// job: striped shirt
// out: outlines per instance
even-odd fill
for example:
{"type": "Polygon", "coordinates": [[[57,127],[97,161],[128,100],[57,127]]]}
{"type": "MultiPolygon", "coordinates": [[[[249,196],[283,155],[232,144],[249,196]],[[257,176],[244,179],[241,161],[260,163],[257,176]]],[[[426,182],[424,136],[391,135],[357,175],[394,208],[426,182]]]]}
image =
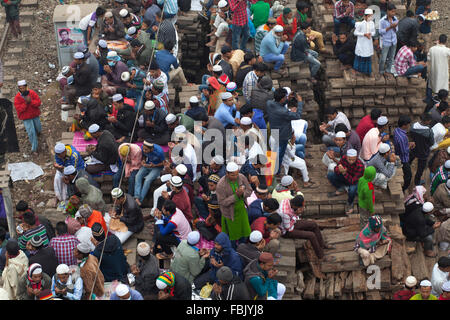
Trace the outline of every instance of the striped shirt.
{"type": "Polygon", "coordinates": [[[417,64],[413,53],[411,49],[405,45],[398,52],[395,58],[395,71],[396,71],[398,75],[403,75],[409,68],[414,66],[417,64]]]}
{"type": "Polygon", "coordinates": [[[290,203],[290,199],[283,199],[280,206],[278,212],[282,219],[281,228],[282,234],[284,235],[288,232],[292,231],[294,228],[295,223],[300,219],[300,217],[296,215],[292,208],[291,207],[290,203]]]}
{"type": "Polygon", "coordinates": [[[395,130],[394,128],[394,137],[393,142],[395,149],[396,154],[400,157],[402,163],[406,163],[409,162],[409,141],[405,131],[404,130],[400,128],[396,128],[395,130]]]}
{"type": "Polygon", "coordinates": [[[255,88],[256,86],[258,81],[258,77],[254,71],[250,71],[246,76],[243,83],[243,94],[245,98],[249,101],[250,101],[251,94],[254,87],[255,88]]]}
{"type": "Polygon", "coordinates": [[[28,241],[29,241],[36,235],[40,236],[43,241],[43,246],[45,247],[49,244],[49,240],[47,234],[45,226],[43,224],[39,224],[39,225],[31,229],[24,232],[22,236],[20,236],[18,240],[19,246],[21,250],[26,250],[26,245],[28,241]]]}
{"type": "Polygon", "coordinates": [[[52,238],[49,245],[51,247],[55,250],[55,253],[59,264],[65,264],[69,266],[77,264],[77,260],[74,255],[74,248],[79,244],[79,240],[75,236],[68,234],[64,234],[64,235],[52,238]]]}
{"type": "Polygon", "coordinates": [[[346,17],[354,18],[354,5],[350,0],[348,6],[345,5],[342,0],[337,2],[336,2],[335,6],[334,15],[335,18],[340,19],[346,17]],[[346,15],[345,12],[346,11],[349,6],[351,9],[351,10],[350,14],[346,15]]]}
{"type": "Polygon", "coordinates": [[[157,4],[161,6],[164,5],[164,13],[168,14],[172,14],[176,15],[178,11],[178,4],[177,0],[157,0],[157,4]]]}
{"type": "Polygon", "coordinates": [[[260,46],[261,42],[265,36],[270,30],[268,26],[265,24],[258,27],[255,36],[255,50],[258,55],[259,55],[260,50],[260,46]]]}

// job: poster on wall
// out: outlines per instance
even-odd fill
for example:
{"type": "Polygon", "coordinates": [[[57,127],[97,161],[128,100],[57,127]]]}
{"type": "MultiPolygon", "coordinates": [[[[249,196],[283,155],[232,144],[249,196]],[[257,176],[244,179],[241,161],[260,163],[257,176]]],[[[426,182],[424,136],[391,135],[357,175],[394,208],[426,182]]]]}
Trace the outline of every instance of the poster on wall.
{"type": "Polygon", "coordinates": [[[83,35],[81,30],[77,28],[72,29],[68,28],[60,28],[57,30],[58,34],[58,39],[59,45],[61,48],[65,48],[76,47],[80,45],[84,44],[84,40],[83,35]]]}

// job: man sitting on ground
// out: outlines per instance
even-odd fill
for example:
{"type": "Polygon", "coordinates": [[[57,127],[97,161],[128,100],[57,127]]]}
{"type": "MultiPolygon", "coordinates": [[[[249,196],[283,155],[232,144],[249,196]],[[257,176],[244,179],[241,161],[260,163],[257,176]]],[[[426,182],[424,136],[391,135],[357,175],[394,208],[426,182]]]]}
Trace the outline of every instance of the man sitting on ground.
{"type": "Polygon", "coordinates": [[[390,148],[389,144],[383,143],[379,146],[379,150],[369,162],[368,160],[367,165],[375,167],[376,173],[374,180],[372,182],[375,186],[379,186],[383,189],[387,189],[387,182],[395,176],[396,170],[401,164],[399,160],[398,161],[395,154],[390,148]]]}

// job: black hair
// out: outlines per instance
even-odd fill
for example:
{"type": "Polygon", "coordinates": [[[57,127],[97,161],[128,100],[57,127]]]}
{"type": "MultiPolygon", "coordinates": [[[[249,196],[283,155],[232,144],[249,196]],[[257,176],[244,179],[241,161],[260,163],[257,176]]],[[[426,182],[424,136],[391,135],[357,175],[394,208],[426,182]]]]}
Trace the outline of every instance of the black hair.
{"type": "Polygon", "coordinates": [[[20,200],[16,205],[16,211],[22,211],[20,212],[26,211],[29,207],[27,202],[23,200],[20,200]]]}
{"type": "Polygon", "coordinates": [[[416,47],[416,48],[420,46],[419,42],[417,40],[413,39],[408,42],[408,47],[416,47]]]}
{"type": "Polygon", "coordinates": [[[298,207],[302,207],[304,202],[304,197],[302,195],[298,195],[296,196],[290,200],[291,207],[293,206],[298,207]]]}
{"type": "Polygon", "coordinates": [[[441,113],[447,110],[448,108],[448,103],[445,102],[447,101],[442,101],[439,103],[439,107],[438,105],[437,110],[441,113]]]}
{"type": "Polygon", "coordinates": [[[450,257],[444,256],[443,256],[438,259],[438,266],[442,268],[445,268],[450,267],[450,257]]]}
{"type": "Polygon", "coordinates": [[[169,51],[171,51],[175,45],[174,41],[170,40],[168,40],[164,42],[164,48],[169,51]]]}
{"type": "Polygon", "coordinates": [[[387,11],[391,11],[392,10],[397,9],[395,5],[392,3],[388,3],[387,7],[387,11]]]}
{"type": "Polygon", "coordinates": [[[68,229],[67,225],[64,221],[60,221],[56,223],[56,228],[55,228],[58,235],[62,235],[68,233],[68,229]]]}
{"type": "Polygon", "coordinates": [[[267,218],[266,222],[270,224],[276,224],[274,225],[281,224],[282,220],[281,216],[277,213],[271,213],[267,218]]]}
{"type": "Polygon", "coordinates": [[[13,256],[17,256],[19,253],[20,248],[18,244],[17,240],[13,239],[9,239],[5,247],[8,254],[8,255],[13,256]]]}
{"type": "Polygon", "coordinates": [[[349,130],[348,129],[344,123],[338,123],[335,128],[335,133],[336,133],[340,131],[341,131],[347,134],[349,130]]]}
{"type": "Polygon", "coordinates": [[[311,26],[311,23],[306,22],[302,22],[301,24],[300,22],[300,28],[301,30],[305,30],[311,26]]]}
{"type": "Polygon", "coordinates": [[[430,113],[424,113],[420,115],[420,118],[422,122],[425,122],[432,121],[432,117],[430,113]]]}
{"type": "Polygon", "coordinates": [[[60,29],[62,30],[58,30],[60,31],[58,32],[60,36],[63,32],[67,32],[65,33],[69,34],[69,30],[67,29],[60,29]]]}
{"type": "Polygon", "coordinates": [[[406,17],[413,17],[414,16],[414,12],[410,10],[409,9],[406,13],[406,17]]]}
{"type": "Polygon", "coordinates": [[[306,8],[309,8],[309,6],[306,2],[302,1],[298,1],[296,4],[296,7],[298,11],[301,11],[306,8]]]}
{"type": "Polygon", "coordinates": [[[247,135],[245,135],[244,138],[244,144],[245,146],[249,146],[250,144],[250,137],[247,135]]]}
{"type": "Polygon", "coordinates": [[[332,106],[325,108],[324,113],[324,115],[331,115],[337,113],[337,109],[334,107],[330,107],[332,106]]]}
{"type": "Polygon", "coordinates": [[[201,121],[205,121],[205,122],[209,120],[209,118],[207,114],[205,113],[200,113],[198,116],[198,120],[201,121]]]}
{"type": "Polygon", "coordinates": [[[438,92],[438,98],[441,99],[448,97],[448,91],[444,89],[440,89],[438,92]]]}
{"type": "Polygon", "coordinates": [[[263,205],[267,207],[271,211],[278,210],[279,206],[279,203],[277,199],[273,198],[268,198],[264,200],[263,201],[263,205]]]}
{"type": "Polygon", "coordinates": [[[439,37],[439,43],[444,44],[447,42],[447,35],[443,34],[442,33],[439,37]]]}
{"type": "Polygon", "coordinates": [[[253,107],[252,109],[251,105],[246,103],[247,104],[245,104],[241,107],[239,111],[240,111],[241,117],[242,119],[242,115],[243,115],[253,112],[253,107]]]}
{"type": "Polygon", "coordinates": [[[277,88],[274,92],[274,99],[276,102],[280,102],[281,100],[287,96],[287,90],[281,87],[279,88],[277,88]]]}
{"type": "Polygon", "coordinates": [[[267,69],[268,69],[266,64],[261,62],[258,62],[253,65],[253,70],[256,71],[261,71],[259,72],[267,71],[267,69]]]}
{"type": "Polygon", "coordinates": [[[144,23],[148,26],[149,26],[153,23],[149,20],[144,18],[143,20],[143,24],[144,23]]]}
{"type": "Polygon", "coordinates": [[[450,123],[450,116],[445,115],[442,119],[441,122],[443,124],[450,123]]]}
{"type": "Polygon", "coordinates": [[[151,62],[149,70],[157,70],[159,69],[159,65],[158,64],[155,60],[151,60],[153,61],[151,62]]]}
{"type": "Polygon", "coordinates": [[[96,16],[98,17],[103,15],[107,12],[106,11],[102,6],[98,6],[100,7],[97,7],[96,11],[94,12],[96,12],[96,16]]]}
{"type": "MultiPolygon", "coordinates": [[[[116,89],[116,93],[121,94],[124,98],[126,95],[126,88],[123,88],[121,87],[116,89]]],[[[124,100],[125,99],[120,100],[123,102],[124,100]]]]}
{"type": "Polygon", "coordinates": [[[400,115],[400,116],[398,120],[398,127],[402,127],[403,126],[411,123],[411,119],[409,115],[405,114],[404,114],[400,115]]]}
{"type": "Polygon", "coordinates": [[[246,52],[244,56],[244,60],[246,64],[247,63],[248,64],[251,60],[255,58],[255,54],[253,52],[249,51],[250,52],[246,52]]]}
{"type": "Polygon", "coordinates": [[[5,240],[7,231],[6,230],[6,229],[0,226],[0,241],[3,242],[5,240]]]}
{"type": "Polygon", "coordinates": [[[380,109],[376,108],[375,108],[371,110],[370,115],[371,119],[374,121],[375,121],[381,116],[382,112],[380,109]]]}
{"type": "Polygon", "coordinates": [[[29,211],[26,211],[23,215],[23,221],[29,225],[34,226],[36,222],[36,218],[33,212],[29,211]]]}
{"type": "Polygon", "coordinates": [[[102,89],[102,84],[100,82],[96,82],[93,86],[93,88],[100,89],[102,89]]]}
{"type": "Polygon", "coordinates": [[[163,208],[171,214],[174,214],[176,211],[176,204],[171,200],[166,200],[163,205],[163,208]]]}

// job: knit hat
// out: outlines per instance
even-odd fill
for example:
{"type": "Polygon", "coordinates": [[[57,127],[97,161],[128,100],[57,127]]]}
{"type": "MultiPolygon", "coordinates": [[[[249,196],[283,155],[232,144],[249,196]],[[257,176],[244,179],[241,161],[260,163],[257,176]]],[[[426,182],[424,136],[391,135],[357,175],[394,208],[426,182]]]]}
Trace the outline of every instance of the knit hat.
{"type": "Polygon", "coordinates": [[[178,174],[182,176],[186,175],[188,169],[187,168],[184,164],[180,164],[175,167],[175,168],[178,174]]]}
{"type": "Polygon", "coordinates": [[[27,84],[26,80],[20,80],[17,82],[17,86],[26,86],[27,84]]]}
{"type": "Polygon", "coordinates": [[[274,32],[283,32],[283,30],[284,30],[282,26],[277,24],[273,29],[274,32]]]}
{"type": "Polygon", "coordinates": [[[91,228],[93,237],[98,241],[102,242],[105,238],[105,234],[102,225],[99,223],[97,222],[93,224],[91,228]]]}
{"type": "Polygon", "coordinates": [[[130,150],[130,146],[126,144],[119,146],[119,152],[120,156],[125,157],[129,154],[130,150]]]}
{"type": "Polygon", "coordinates": [[[237,88],[237,84],[234,82],[229,82],[226,87],[226,89],[228,92],[232,92],[236,90],[237,88]]]}
{"type": "Polygon", "coordinates": [[[260,254],[259,259],[258,257],[259,262],[266,263],[270,263],[274,261],[273,255],[271,253],[267,252],[264,252],[260,254]]]}
{"type": "Polygon", "coordinates": [[[76,171],[75,167],[71,165],[70,165],[66,167],[65,167],[63,171],[64,175],[70,175],[75,173],[76,171]]]}
{"type": "Polygon", "coordinates": [[[228,76],[226,76],[228,75],[224,73],[217,79],[218,81],[218,82],[224,85],[227,85],[230,81],[228,76]]]}
{"type": "Polygon", "coordinates": [[[257,230],[253,230],[255,231],[252,231],[249,237],[250,242],[254,243],[258,243],[259,242],[263,239],[262,233],[259,231],[257,230]]]}
{"type": "Polygon", "coordinates": [[[121,9],[119,13],[119,14],[122,18],[127,16],[129,13],[127,9],[121,9]]]}
{"type": "Polygon", "coordinates": [[[91,216],[93,211],[91,207],[87,204],[84,204],[79,207],[78,212],[81,216],[82,217],[86,219],[90,217],[91,216]]]}
{"type": "Polygon", "coordinates": [[[423,287],[432,287],[432,283],[428,280],[423,280],[420,282],[420,286],[423,287]]]}
{"type": "Polygon", "coordinates": [[[292,12],[291,8],[287,7],[286,6],[283,10],[283,15],[290,14],[288,13],[292,12]]]}
{"type": "Polygon", "coordinates": [[[115,93],[112,97],[112,101],[115,102],[120,101],[124,99],[122,95],[123,94],[118,93],[116,95],[115,93]]]}
{"type": "Polygon", "coordinates": [[[417,279],[413,276],[408,276],[405,281],[405,285],[410,288],[411,288],[415,287],[417,283],[417,279]]]}
{"type": "Polygon", "coordinates": [[[264,76],[260,79],[259,83],[260,87],[264,89],[265,90],[271,90],[273,86],[273,82],[271,78],[268,76],[264,76]]]}
{"type": "Polygon", "coordinates": [[[195,245],[199,242],[200,238],[200,233],[197,231],[193,231],[188,234],[187,239],[188,244],[193,245],[195,245]]]}
{"type": "Polygon", "coordinates": [[[382,220],[380,216],[378,215],[374,215],[369,217],[369,228],[373,230],[374,228],[381,227],[382,225],[382,220]]]}
{"type": "Polygon", "coordinates": [[[180,125],[174,128],[174,133],[177,134],[181,134],[186,132],[187,131],[185,126],[184,125],[180,125]]]}
{"type": "Polygon", "coordinates": [[[149,100],[150,101],[146,101],[144,105],[144,110],[153,110],[155,107],[155,103],[153,101],[149,100]]]}
{"type": "Polygon", "coordinates": [[[31,238],[30,242],[33,247],[38,248],[42,246],[43,244],[44,240],[41,236],[37,235],[36,235],[31,238]]]}
{"type": "Polygon", "coordinates": [[[226,282],[231,282],[233,279],[233,274],[232,270],[228,267],[226,266],[222,266],[221,268],[217,270],[216,275],[217,279],[226,282]]]}
{"type": "Polygon", "coordinates": [[[366,10],[365,8],[364,15],[373,15],[373,10],[369,8],[367,8],[366,10]]]}
{"type": "Polygon", "coordinates": [[[98,42],[98,46],[105,49],[106,47],[107,49],[107,43],[104,39],[100,39],[98,42]]]}
{"type": "Polygon", "coordinates": [[[88,131],[88,132],[92,134],[92,133],[96,133],[100,128],[98,124],[93,124],[89,126],[88,131]]]}
{"type": "Polygon", "coordinates": [[[145,242],[140,242],[137,246],[137,252],[139,256],[144,257],[150,254],[151,249],[149,244],[145,242]]]}
{"type": "Polygon", "coordinates": [[[223,8],[227,6],[228,4],[229,3],[225,0],[220,0],[218,4],[219,9],[220,8],[223,8]]]}
{"type": "Polygon", "coordinates": [[[83,59],[84,57],[84,53],[80,52],[76,52],[73,57],[75,58],[73,59],[83,59]]]}
{"type": "Polygon", "coordinates": [[[221,66],[219,65],[214,65],[212,68],[213,72],[222,72],[223,70],[221,66]]]}
{"type": "Polygon", "coordinates": [[[115,292],[118,297],[122,297],[128,294],[130,291],[129,292],[129,287],[126,285],[121,283],[116,287],[115,292]]]}
{"type": "Polygon", "coordinates": [[[113,199],[117,199],[123,196],[124,193],[123,192],[120,188],[115,188],[111,191],[111,195],[113,199]]]}
{"type": "Polygon", "coordinates": [[[133,26],[127,29],[127,33],[128,35],[132,35],[136,33],[137,29],[136,31],[136,27],[133,26]]]}
{"type": "Polygon", "coordinates": [[[156,286],[161,290],[165,289],[167,286],[172,287],[174,286],[175,282],[175,278],[173,273],[171,272],[165,272],[157,278],[156,282],[156,286]]]}
{"type": "Polygon", "coordinates": [[[170,181],[171,185],[178,188],[179,186],[180,188],[183,184],[183,183],[182,179],[178,176],[173,176],[170,181]]]}
{"type": "Polygon", "coordinates": [[[70,69],[70,66],[63,66],[63,68],[61,70],[61,74],[65,76],[69,73],[70,69]]]}
{"type": "Polygon", "coordinates": [[[82,253],[86,254],[91,252],[90,245],[88,243],[84,242],[80,242],[77,246],[77,250],[81,252],[82,253]]]}
{"type": "Polygon", "coordinates": [[[240,124],[243,125],[252,125],[252,121],[251,118],[247,117],[243,117],[242,119],[241,117],[240,124]]]}
{"type": "Polygon", "coordinates": [[[294,181],[293,177],[289,175],[284,176],[281,180],[281,184],[286,187],[292,184],[294,181]]]}
{"type": "Polygon", "coordinates": [[[57,153],[58,154],[66,151],[65,145],[64,144],[59,142],[59,143],[56,144],[54,148],[55,153],[57,153]]]}
{"type": "Polygon", "coordinates": [[[121,75],[121,79],[123,82],[127,82],[129,81],[131,76],[130,73],[131,72],[125,71],[124,72],[123,71],[121,75]]]}
{"type": "Polygon", "coordinates": [[[56,271],[57,274],[66,274],[70,272],[69,266],[65,264],[61,264],[57,266],[56,271]]]}
{"type": "Polygon", "coordinates": [[[346,134],[342,131],[340,131],[336,133],[335,137],[338,138],[346,138],[346,134]]]}
{"type": "Polygon", "coordinates": [[[190,103],[199,103],[198,97],[196,96],[191,96],[189,100],[190,103]]]}
{"type": "Polygon", "coordinates": [[[171,124],[175,122],[177,118],[176,117],[174,114],[170,113],[165,117],[165,120],[167,124],[171,124]]]}
{"type": "Polygon", "coordinates": [[[432,211],[433,211],[434,207],[434,205],[430,202],[425,202],[422,207],[422,211],[426,213],[428,213],[432,211]]]}
{"type": "Polygon", "coordinates": [[[229,172],[234,172],[239,170],[239,169],[238,165],[234,162],[229,162],[226,167],[226,171],[229,172]]]}
{"type": "Polygon", "coordinates": [[[119,57],[116,51],[109,51],[107,54],[107,59],[112,60],[117,60],[118,57],[119,59],[119,57]]]}
{"type": "Polygon", "coordinates": [[[215,174],[211,174],[208,178],[208,182],[212,182],[216,184],[219,182],[220,178],[221,177],[215,174]]]}
{"type": "Polygon", "coordinates": [[[34,263],[30,265],[27,271],[28,276],[31,278],[32,275],[35,274],[41,274],[43,270],[42,271],[42,266],[38,263],[34,263]]]}
{"type": "Polygon", "coordinates": [[[157,79],[153,82],[153,86],[155,89],[160,91],[164,89],[164,82],[162,80],[158,79],[157,79]]]}
{"type": "Polygon", "coordinates": [[[167,181],[171,181],[169,180],[173,177],[172,176],[171,174],[165,174],[163,175],[162,175],[160,179],[162,183],[166,183],[167,181]]]}

